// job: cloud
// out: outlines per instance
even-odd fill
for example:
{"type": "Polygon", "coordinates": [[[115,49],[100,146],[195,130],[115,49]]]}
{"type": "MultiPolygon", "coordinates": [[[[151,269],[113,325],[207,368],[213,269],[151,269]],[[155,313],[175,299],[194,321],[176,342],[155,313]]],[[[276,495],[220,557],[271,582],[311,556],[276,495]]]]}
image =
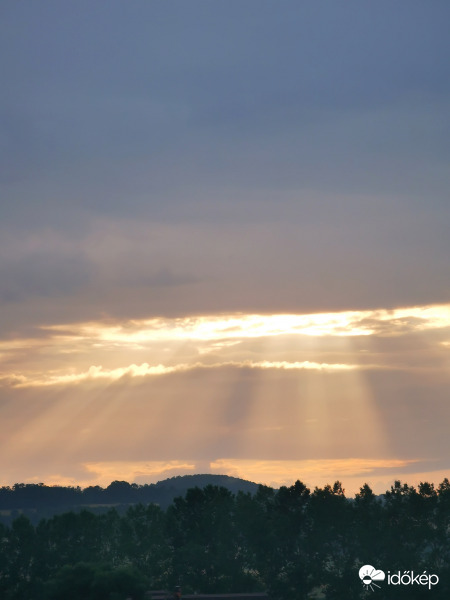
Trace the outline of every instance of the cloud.
{"type": "Polygon", "coordinates": [[[0,352],[3,357],[3,368],[0,376],[4,384],[19,386],[65,385],[97,380],[113,381],[125,377],[157,376],[201,368],[233,367],[238,368],[335,371],[340,370],[422,370],[432,372],[442,368],[446,361],[445,344],[450,324],[450,309],[449,304],[386,310],[307,314],[274,314],[270,315],[244,314],[190,316],[170,319],[162,318],[71,323],[41,327],[33,337],[0,340],[0,352]],[[415,353],[411,349],[410,336],[414,336],[415,353]],[[71,355],[70,368],[66,361],[71,355]]]}
{"type": "Polygon", "coordinates": [[[283,482],[298,478],[306,480],[312,477],[329,478],[335,477],[356,476],[363,477],[376,472],[403,468],[408,465],[421,462],[417,459],[404,460],[394,459],[350,458],[343,459],[297,460],[273,460],[223,459],[214,462],[212,467],[238,473],[239,478],[244,474],[248,474],[244,477],[256,481],[262,477],[264,481],[271,480],[279,486],[284,484],[283,482]]]}
{"type": "Polygon", "coordinates": [[[194,470],[196,466],[196,462],[182,461],[173,461],[141,461],[131,462],[123,461],[105,462],[85,463],[83,467],[89,475],[87,480],[93,482],[89,485],[104,485],[109,483],[114,480],[124,480],[130,482],[136,482],[143,479],[147,482],[154,482],[180,473],[187,474],[191,474],[194,470]]]}
{"type": "Polygon", "coordinates": [[[38,297],[48,298],[65,297],[73,294],[77,289],[88,286],[93,275],[93,269],[91,263],[79,252],[74,253],[56,254],[51,250],[35,250],[26,255],[15,255],[14,247],[9,247],[7,257],[0,261],[0,279],[2,283],[0,294],[0,304],[22,302],[27,299],[38,297]]]}
{"type": "MultiPolygon", "coordinates": [[[[57,475],[80,482],[97,481],[103,470],[87,472],[83,464],[117,463],[118,474],[126,473],[118,463],[139,464],[158,462],[184,464],[213,463],[212,471],[227,466],[216,462],[226,457],[237,461],[228,471],[268,482],[290,483],[301,477],[310,485],[325,484],[345,474],[345,487],[349,489],[348,477],[353,477],[355,486],[379,476],[386,483],[406,473],[408,482],[414,474],[403,461],[422,460],[421,473],[448,469],[448,370],[429,373],[416,370],[405,371],[388,369],[323,369],[301,365],[286,369],[279,365],[229,365],[225,363],[173,371],[160,375],[125,375],[113,380],[110,376],[86,378],[76,384],[62,383],[58,385],[2,387],[0,406],[0,465],[5,485],[37,477],[40,482],[57,475]],[[329,472],[322,471],[320,461],[343,460],[349,457],[360,458],[353,473],[328,462],[329,472]],[[364,471],[376,461],[401,461],[392,471],[364,471]],[[266,462],[270,473],[249,471],[254,462],[266,462]],[[303,461],[313,461],[308,479],[294,465],[309,466],[303,461]],[[241,460],[248,461],[248,473],[238,469],[241,460]]],[[[144,483],[146,476],[137,470],[128,470],[144,483]]],[[[104,478],[118,479],[105,467],[104,478]]],[[[143,374],[148,369],[140,365],[143,374]]]]}
{"type": "Polygon", "coordinates": [[[327,372],[358,369],[360,365],[316,363],[307,361],[301,362],[275,362],[267,361],[253,362],[248,360],[241,362],[228,362],[208,364],[197,363],[189,364],[180,364],[173,366],[158,365],[150,366],[147,362],[140,365],[133,364],[126,367],[109,370],[93,365],[86,372],[67,374],[51,374],[40,378],[13,374],[4,376],[0,376],[0,380],[14,387],[46,386],[75,384],[85,381],[90,381],[100,379],[113,381],[128,376],[133,377],[158,376],[195,369],[231,367],[240,368],[263,369],[302,370],[315,370],[327,372]]]}
{"type": "Polygon", "coordinates": [[[117,438],[127,460],[207,460],[232,455],[235,447],[249,459],[250,445],[266,458],[327,457],[338,447],[355,457],[354,448],[387,438],[396,457],[416,442],[419,422],[423,457],[434,457],[445,444],[449,309],[449,138],[448,7],[444,2],[432,11],[416,2],[406,11],[383,1],[366,10],[357,1],[342,7],[288,1],[276,12],[269,1],[180,4],[176,16],[166,2],[91,10],[88,20],[83,5],[43,2],[24,11],[15,2],[2,9],[0,58],[4,87],[0,109],[0,158],[8,173],[0,178],[0,349],[2,389],[8,400],[0,404],[7,473],[28,459],[26,477],[35,477],[32,466],[50,476],[83,476],[80,465],[118,459],[117,438]],[[172,422],[178,438],[173,456],[167,456],[162,429],[172,422]],[[61,447],[72,472],[67,475],[63,463],[61,447]],[[123,423],[134,431],[122,437],[123,423]],[[191,438],[182,429],[186,422],[192,430],[191,438]]]}
{"type": "MultiPolygon", "coordinates": [[[[285,218],[267,223],[268,215],[257,222],[223,222],[220,213],[212,223],[172,223],[132,218],[114,222],[106,216],[70,232],[36,228],[33,234],[12,232],[2,238],[0,268],[5,278],[0,293],[9,303],[3,305],[2,331],[9,334],[35,326],[106,319],[136,321],[154,318],[230,314],[331,314],[407,306],[445,303],[448,299],[445,284],[448,265],[443,223],[411,223],[411,217],[390,218],[382,237],[389,238],[384,245],[372,230],[372,214],[364,226],[353,220],[354,209],[338,211],[330,199],[325,202],[313,195],[303,203],[297,199],[298,208],[285,212],[285,218]]],[[[311,321],[312,333],[333,325],[311,321]]],[[[355,327],[370,329],[360,322],[355,327]]],[[[376,197],[372,205],[379,206],[376,197]]]]}
{"type": "Polygon", "coordinates": [[[415,486],[425,481],[438,484],[448,476],[448,470],[442,469],[422,470],[427,466],[427,462],[416,458],[406,460],[398,459],[344,458],[342,459],[310,460],[261,460],[219,459],[213,462],[211,466],[214,472],[223,472],[227,474],[271,486],[277,488],[283,485],[289,486],[299,479],[312,489],[316,486],[322,487],[339,479],[342,483],[348,498],[358,493],[363,484],[367,482],[376,494],[381,494],[389,490],[396,479],[415,486]]]}
{"type": "Polygon", "coordinates": [[[418,5],[407,12],[390,8],[388,23],[383,10],[361,11],[355,3],[346,9],[299,7],[292,1],[274,15],[268,4],[196,6],[180,12],[176,21],[163,4],[109,11],[107,17],[96,12],[87,23],[76,7],[54,7],[45,2],[41,11],[8,9],[1,20],[6,95],[0,108],[1,154],[11,173],[2,184],[1,237],[10,234],[2,247],[0,269],[4,282],[0,296],[9,301],[4,328],[14,331],[28,325],[95,319],[102,315],[120,318],[232,312],[321,312],[444,302],[448,300],[448,136],[443,123],[448,123],[447,33],[442,25],[449,10],[441,5],[432,15],[418,5]],[[14,255],[19,241],[25,247],[30,236],[52,241],[36,258],[31,249],[18,260],[4,260],[14,255]],[[74,246],[65,254],[60,251],[68,238],[74,246]],[[127,42],[117,47],[117,31],[127,42]],[[26,41],[16,32],[26,28],[26,41]],[[101,45],[97,34],[100,24],[103,32],[101,45]]]}
{"type": "Polygon", "coordinates": [[[450,327],[450,304],[430,306],[401,308],[390,310],[360,311],[348,311],[332,313],[300,314],[274,314],[270,315],[244,314],[192,316],[174,319],[165,319],[161,318],[112,324],[95,323],[49,326],[44,329],[50,332],[70,332],[68,337],[97,340],[101,343],[118,342],[124,345],[152,341],[196,340],[200,341],[219,340],[242,340],[248,338],[259,338],[283,335],[328,336],[340,336],[344,337],[378,335],[402,335],[410,333],[450,327]]]}

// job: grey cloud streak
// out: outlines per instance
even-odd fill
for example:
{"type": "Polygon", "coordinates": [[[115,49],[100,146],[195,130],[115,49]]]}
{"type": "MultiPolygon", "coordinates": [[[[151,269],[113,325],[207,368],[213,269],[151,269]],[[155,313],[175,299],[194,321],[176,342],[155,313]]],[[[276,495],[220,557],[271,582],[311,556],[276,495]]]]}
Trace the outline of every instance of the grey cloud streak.
{"type": "Polygon", "coordinates": [[[248,312],[317,312],[331,310],[390,307],[441,302],[447,300],[450,269],[446,252],[446,225],[444,221],[434,228],[425,215],[422,223],[413,217],[398,210],[385,222],[379,207],[368,200],[364,209],[372,218],[358,228],[358,220],[327,200],[309,201],[311,213],[302,223],[302,211],[291,213],[293,223],[281,221],[235,224],[224,221],[221,225],[150,223],[133,221],[108,223],[93,222],[89,231],[67,237],[35,234],[28,245],[26,236],[13,242],[6,239],[0,259],[0,291],[5,319],[3,329],[110,317],[135,318],[241,311],[248,312]]]}

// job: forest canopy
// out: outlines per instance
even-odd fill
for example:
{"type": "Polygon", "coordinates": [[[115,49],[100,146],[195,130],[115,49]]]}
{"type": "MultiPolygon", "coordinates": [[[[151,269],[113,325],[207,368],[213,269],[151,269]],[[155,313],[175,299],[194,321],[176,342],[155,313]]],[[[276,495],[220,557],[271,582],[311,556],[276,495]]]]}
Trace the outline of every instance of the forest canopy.
{"type": "MultiPolygon", "coordinates": [[[[376,563],[377,568],[392,572],[405,570],[438,574],[439,582],[432,591],[416,585],[413,597],[449,598],[450,589],[450,482],[446,479],[438,486],[424,482],[416,488],[398,480],[383,496],[375,496],[368,484],[363,485],[355,498],[347,498],[340,482],[311,490],[300,481],[277,490],[259,485],[255,494],[241,492],[234,493],[222,486],[194,487],[176,498],[165,510],[153,503],[130,505],[123,515],[113,508],[99,515],[87,510],[66,512],[41,521],[35,526],[24,514],[14,519],[10,526],[0,525],[0,597],[9,600],[29,598],[41,600],[145,598],[148,590],[171,589],[180,584],[184,593],[210,593],[267,592],[271,600],[306,599],[317,593],[328,599],[365,597],[367,589],[357,575],[361,565],[376,563]]],[[[395,589],[395,598],[411,597],[411,589],[395,589]]],[[[376,597],[390,598],[386,584],[376,597]]]]}

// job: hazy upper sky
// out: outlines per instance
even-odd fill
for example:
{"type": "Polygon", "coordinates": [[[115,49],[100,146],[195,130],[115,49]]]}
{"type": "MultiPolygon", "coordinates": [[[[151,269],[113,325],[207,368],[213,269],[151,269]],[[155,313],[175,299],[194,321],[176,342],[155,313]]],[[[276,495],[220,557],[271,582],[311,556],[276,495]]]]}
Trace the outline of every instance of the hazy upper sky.
{"type": "Polygon", "coordinates": [[[395,477],[439,481],[450,472],[449,407],[450,361],[450,77],[449,5],[447,1],[343,2],[240,0],[163,0],[124,2],[23,0],[0,5],[0,447],[0,484],[28,481],[105,484],[114,479],[153,481],[173,474],[211,471],[235,474],[275,485],[302,479],[311,486],[341,478],[350,491],[368,481],[383,492],[395,477]]]}

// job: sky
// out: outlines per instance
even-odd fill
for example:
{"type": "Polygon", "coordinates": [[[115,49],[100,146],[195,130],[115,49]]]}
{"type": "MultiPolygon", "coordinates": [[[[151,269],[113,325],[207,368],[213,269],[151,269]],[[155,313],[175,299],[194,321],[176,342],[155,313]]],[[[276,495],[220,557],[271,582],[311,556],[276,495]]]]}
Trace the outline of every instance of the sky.
{"type": "Polygon", "coordinates": [[[450,168],[449,2],[318,2],[311,0],[161,0],[124,2],[26,0],[3,2],[0,11],[0,486],[18,482],[75,485],[107,485],[115,479],[147,484],[175,475],[219,472],[278,487],[301,480],[312,488],[339,480],[351,496],[366,482],[381,494],[397,479],[413,484],[450,478],[450,168]]]}

